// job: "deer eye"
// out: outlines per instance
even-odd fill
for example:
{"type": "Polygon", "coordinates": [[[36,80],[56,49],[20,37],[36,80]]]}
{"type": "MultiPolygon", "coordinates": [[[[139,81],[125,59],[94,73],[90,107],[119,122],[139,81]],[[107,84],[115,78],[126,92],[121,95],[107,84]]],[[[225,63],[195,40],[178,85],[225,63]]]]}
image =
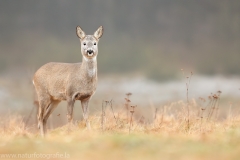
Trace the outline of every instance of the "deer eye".
{"type": "Polygon", "coordinates": [[[86,44],[84,41],[83,45],[85,46],[86,44]]]}
{"type": "Polygon", "coordinates": [[[94,45],[96,45],[96,42],[94,42],[94,45]]]}

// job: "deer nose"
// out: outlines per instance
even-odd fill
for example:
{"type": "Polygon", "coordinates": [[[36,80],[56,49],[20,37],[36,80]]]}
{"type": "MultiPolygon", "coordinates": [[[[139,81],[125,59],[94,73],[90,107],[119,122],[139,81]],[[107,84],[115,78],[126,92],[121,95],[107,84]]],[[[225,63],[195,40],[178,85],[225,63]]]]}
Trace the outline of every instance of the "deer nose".
{"type": "Polygon", "coordinates": [[[88,51],[87,49],[87,53],[90,55],[94,54],[93,53],[93,50],[89,49],[88,51]]]}

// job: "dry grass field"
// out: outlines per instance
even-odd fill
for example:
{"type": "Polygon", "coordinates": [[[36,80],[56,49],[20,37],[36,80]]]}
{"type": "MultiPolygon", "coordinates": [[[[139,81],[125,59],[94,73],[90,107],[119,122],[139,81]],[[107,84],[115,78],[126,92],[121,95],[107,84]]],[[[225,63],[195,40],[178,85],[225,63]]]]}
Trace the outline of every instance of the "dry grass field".
{"type": "MultiPolygon", "coordinates": [[[[137,99],[134,94],[121,94],[102,96],[96,95],[97,98],[91,102],[90,111],[90,119],[92,130],[87,130],[84,122],[80,119],[81,115],[80,103],[76,104],[75,119],[72,125],[66,124],[66,108],[65,104],[60,105],[53,113],[48,122],[48,135],[43,139],[38,132],[36,122],[36,110],[31,110],[32,106],[32,83],[25,80],[16,83],[12,77],[12,81],[2,79],[1,83],[2,87],[1,103],[0,132],[0,159],[101,159],[161,159],[200,160],[205,159],[214,160],[239,159],[240,155],[240,115],[239,111],[240,103],[237,99],[229,99],[223,96],[224,92],[218,91],[213,93],[208,96],[192,99],[191,93],[197,85],[189,86],[190,82],[188,78],[186,80],[185,90],[182,94],[186,98],[178,98],[183,100],[170,101],[162,104],[150,103],[147,105],[139,103],[148,99],[137,99]],[[101,101],[107,97],[113,97],[113,101],[101,101]],[[136,107],[136,101],[138,101],[138,105],[136,107]],[[116,100],[116,97],[122,100],[116,100]]],[[[103,87],[97,94],[102,94],[105,90],[103,87]]],[[[111,89],[105,92],[110,94],[111,89]]]]}
{"type": "Polygon", "coordinates": [[[224,110],[223,107],[219,108],[219,104],[220,92],[210,95],[207,100],[200,98],[198,101],[194,100],[174,102],[168,104],[162,107],[152,109],[152,118],[142,116],[141,113],[147,112],[147,110],[141,111],[136,107],[131,105],[130,95],[127,95],[125,99],[125,105],[120,108],[113,108],[111,101],[103,101],[102,106],[102,111],[90,116],[92,128],[90,131],[86,129],[83,121],[76,121],[71,125],[66,124],[64,126],[48,130],[48,134],[45,138],[41,138],[36,129],[36,125],[31,125],[27,124],[26,119],[18,115],[13,115],[1,117],[0,126],[0,159],[97,159],[173,159],[188,160],[193,159],[200,160],[205,159],[214,160],[239,159],[240,155],[240,116],[237,108],[224,110]]]}

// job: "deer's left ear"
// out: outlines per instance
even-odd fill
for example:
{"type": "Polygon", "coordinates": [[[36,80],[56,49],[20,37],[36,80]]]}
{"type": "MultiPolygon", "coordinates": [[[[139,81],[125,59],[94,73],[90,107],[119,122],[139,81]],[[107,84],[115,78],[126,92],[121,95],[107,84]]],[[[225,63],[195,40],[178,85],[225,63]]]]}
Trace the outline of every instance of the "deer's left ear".
{"type": "Polygon", "coordinates": [[[96,37],[97,39],[101,38],[102,34],[103,36],[103,27],[101,25],[97,30],[96,32],[95,30],[94,37],[96,37]]]}

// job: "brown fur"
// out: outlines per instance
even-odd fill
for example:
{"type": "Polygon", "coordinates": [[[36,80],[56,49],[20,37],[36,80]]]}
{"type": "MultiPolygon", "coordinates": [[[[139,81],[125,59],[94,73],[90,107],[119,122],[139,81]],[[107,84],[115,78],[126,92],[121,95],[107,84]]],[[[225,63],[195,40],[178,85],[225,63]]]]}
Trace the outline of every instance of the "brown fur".
{"type": "Polygon", "coordinates": [[[83,58],[82,63],[61,63],[51,62],[44,65],[38,69],[33,78],[33,81],[37,95],[38,103],[38,126],[43,137],[46,131],[46,126],[47,120],[50,115],[60,102],[64,100],[68,102],[68,115],[67,113],[68,122],[72,122],[73,107],[75,100],[80,100],[82,105],[84,119],[88,128],[90,128],[90,124],[88,120],[88,103],[90,99],[95,92],[97,85],[97,59],[96,59],[98,52],[97,43],[103,32],[103,28],[101,27],[92,35],[85,35],[85,34],[80,27],[77,27],[77,34],[80,39],[81,43],[81,50],[83,58]],[[90,49],[93,52],[89,52],[90,49]]]}

